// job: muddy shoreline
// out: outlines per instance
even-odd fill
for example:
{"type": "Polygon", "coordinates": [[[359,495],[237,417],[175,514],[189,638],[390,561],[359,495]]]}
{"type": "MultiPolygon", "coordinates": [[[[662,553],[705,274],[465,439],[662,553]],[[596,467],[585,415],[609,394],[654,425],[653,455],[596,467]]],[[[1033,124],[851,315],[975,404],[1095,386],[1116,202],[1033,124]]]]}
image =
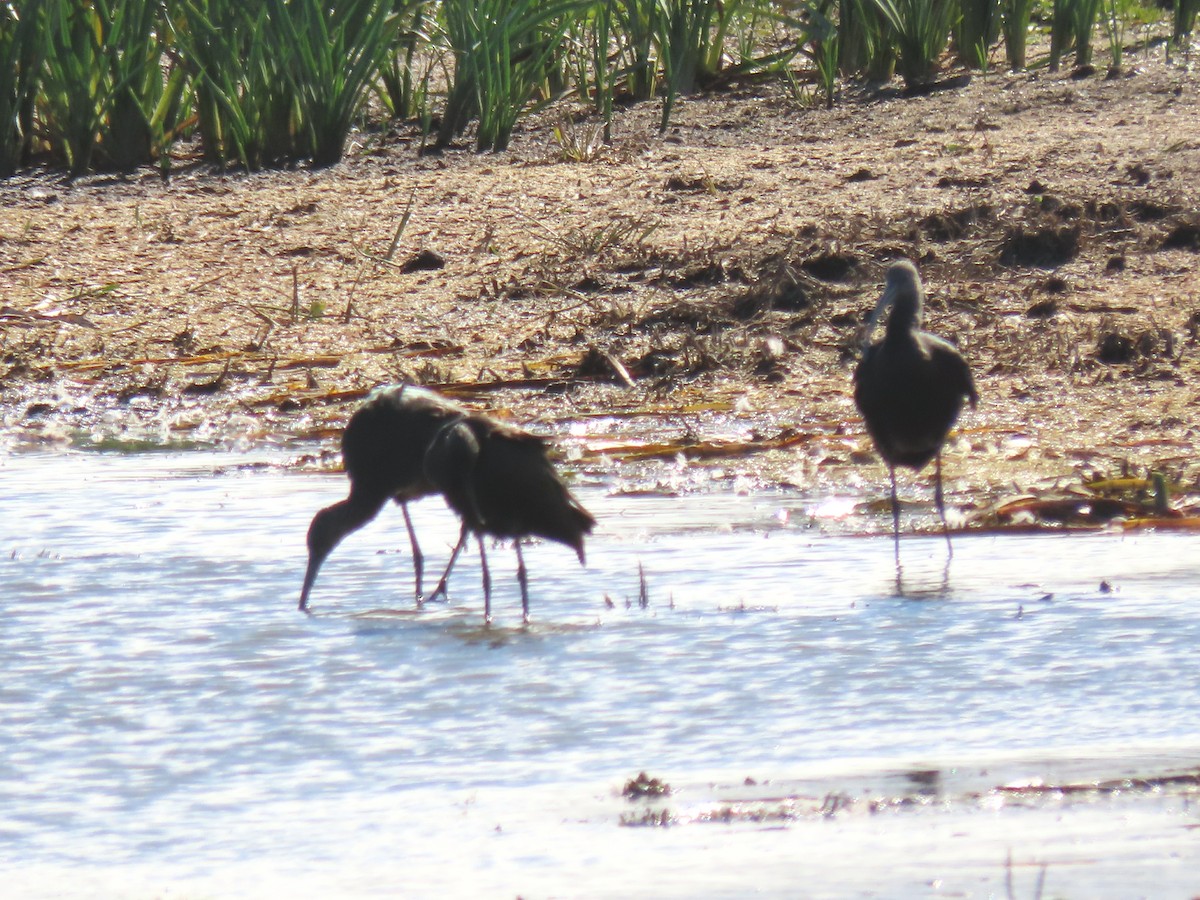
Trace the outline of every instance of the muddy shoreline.
{"type": "Polygon", "coordinates": [[[1187,489],[1200,482],[1193,451],[1200,302],[1200,82],[1188,66],[1164,61],[1159,47],[1119,79],[1044,72],[981,75],[954,89],[910,99],[893,90],[847,88],[834,110],[804,108],[773,85],[748,84],[684,101],[668,134],[658,135],[656,103],[620,111],[611,144],[590,162],[568,162],[551,134],[563,106],[525,123],[504,155],[477,155],[464,146],[437,156],[417,156],[418,135],[404,127],[358,135],[346,162],[334,168],[244,175],[216,173],[181,159],[169,184],[150,172],[65,183],[58,173],[26,173],[0,187],[0,414],[6,446],[318,446],[335,466],[336,435],[359,397],[380,382],[415,380],[555,438],[571,465],[586,474],[671,490],[709,489],[733,482],[814,491],[885,482],[849,396],[856,337],[893,258],[917,259],[929,293],[927,327],[956,341],[973,366],[982,404],[964,416],[946,457],[947,489],[958,504],[978,505],[1010,492],[1068,485],[1092,476],[1161,470],[1187,489]]]}

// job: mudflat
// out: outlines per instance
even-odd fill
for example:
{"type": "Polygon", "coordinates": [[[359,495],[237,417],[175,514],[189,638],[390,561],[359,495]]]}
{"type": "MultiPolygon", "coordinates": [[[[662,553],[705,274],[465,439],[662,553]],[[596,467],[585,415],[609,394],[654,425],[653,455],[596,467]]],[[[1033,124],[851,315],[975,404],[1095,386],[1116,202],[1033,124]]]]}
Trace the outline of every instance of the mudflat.
{"type": "Polygon", "coordinates": [[[256,444],[322,438],[329,449],[357,399],[379,383],[412,379],[561,440],[576,462],[651,483],[663,478],[659,461],[707,460],[700,484],[735,478],[814,489],[851,480],[886,480],[851,400],[851,378],[863,321],[879,294],[887,264],[903,256],[917,261],[928,292],[925,327],[955,342],[972,365],[982,402],[964,415],[946,454],[947,489],[960,500],[1106,474],[1162,469],[1178,484],[1196,484],[1197,339],[1200,316],[1200,83],[1188,63],[1166,60],[1160,45],[1115,77],[1037,71],[956,78],[919,97],[892,87],[844,87],[833,109],[813,108],[773,83],[745,83],[679,102],[671,129],[659,134],[656,101],[618,110],[609,144],[599,144],[583,108],[560,103],[523,122],[506,154],[477,155],[469,141],[438,155],[419,154],[420,135],[404,126],[354,136],[345,161],[333,168],[225,174],[181,155],[168,182],[150,171],[65,182],[61,173],[27,172],[0,185],[0,403],[5,444],[256,444]]]}

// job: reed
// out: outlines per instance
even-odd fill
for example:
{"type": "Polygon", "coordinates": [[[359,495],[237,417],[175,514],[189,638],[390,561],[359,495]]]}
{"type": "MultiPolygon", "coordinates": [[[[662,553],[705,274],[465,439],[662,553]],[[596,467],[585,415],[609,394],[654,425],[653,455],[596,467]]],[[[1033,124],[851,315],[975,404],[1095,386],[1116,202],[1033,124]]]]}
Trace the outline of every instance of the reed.
{"type": "Polygon", "coordinates": [[[1027,39],[1034,0],[1002,0],[1003,8],[1001,28],[1003,33],[1006,58],[1011,71],[1019,71],[1025,69],[1026,61],[1027,39]]]}
{"type": "Polygon", "coordinates": [[[960,0],[960,11],[953,29],[953,35],[958,57],[965,66],[986,71],[990,49],[1000,37],[1002,0],[960,0]]]}
{"type": "MultiPolygon", "coordinates": [[[[773,74],[833,102],[839,76],[887,81],[898,68],[910,89],[933,81],[950,42],[965,65],[984,68],[1001,34],[1010,67],[1024,67],[1032,0],[744,0],[187,0],[0,0],[0,176],[12,173],[40,153],[77,175],[98,168],[128,168],[156,161],[168,169],[174,140],[197,132],[206,158],[219,166],[236,165],[251,170],[306,161],[319,166],[338,161],[372,91],[390,117],[419,118],[427,135],[438,111],[437,143],[446,147],[476,122],[475,146],[482,151],[504,150],[520,117],[571,93],[593,106],[609,141],[615,99],[663,101],[659,128],[668,127],[681,96],[723,79],[753,72],[773,74]],[[793,74],[789,65],[800,51],[810,60],[806,70],[793,74]]],[[[1137,0],[1052,0],[1051,68],[1073,47],[1077,65],[1087,65],[1098,15],[1113,65],[1119,65],[1127,26],[1157,15],[1137,0]]],[[[564,156],[590,159],[600,148],[592,128],[560,127],[564,156]]],[[[1175,0],[1172,16],[1174,43],[1180,44],[1192,30],[1200,0],[1175,0]]]]}
{"type": "Polygon", "coordinates": [[[170,147],[183,123],[187,105],[185,94],[188,87],[185,68],[172,57],[171,37],[166,25],[161,0],[127,0],[115,4],[121,14],[116,17],[114,44],[125,49],[120,54],[107,54],[114,90],[112,103],[102,124],[99,151],[108,165],[124,171],[157,159],[165,175],[170,165],[170,147]],[[122,37],[118,29],[128,29],[128,38],[122,37]]]}
{"type": "Polygon", "coordinates": [[[614,39],[618,46],[618,77],[624,80],[630,96],[636,101],[648,100],[655,95],[658,77],[658,59],[656,45],[656,37],[661,34],[661,20],[665,11],[658,0],[602,0],[610,8],[613,25],[614,39]]]}
{"type": "MultiPolygon", "coordinates": [[[[615,0],[607,0],[594,5],[590,19],[592,27],[588,29],[586,41],[590,52],[590,70],[591,90],[596,110],[603,120],[603,142],[611,141],[612,118],[616,89],[616,68],[609,63],[614,34],[615,0]]],[[[581,77],[580,81],[585,96],[588,91],[587,77],[581,77]]]]}
{"type": "Polygon", "coordinates": [[[959,12],[956,0],[874,0],[893,31],[898,54],[897,67],[907,86],[911,88],[920,88],[930,83],[936,75],[941,54],[946,48],[951,29],[959,12]]]}
{"type": "Polygon", "coordinates": [[[66,163],[72,175],[81,174],[89,169],[99,136],[101,119],[111,91],[103,59],[103,34],[106,28],[97,10],[81,4],[73,7],[63,0],[50,0],[44,10],[46,59],[38,105],[51,151],[66,163]]]}
{"type": "Polygon", "coordinates": [[[665,92],[660,128],[666,130],[675,101],[680,94],[692,92],[701,78],[708,78],[715,74],[719,66],[727,19],[730,12],[719,0],[664,0],[660,6],[661,13],[657,18],[656,42],[659,46],[665,86],[665,92]]]}
{"type": "Polygon", "coordinates": [[[808,26],[807,54],[812,62],[825,107],[829,110],[833,108],[836,94],[839,62],[840,36],[835,23],[830,19],[828,14],[832,4],[827,0],[823,7],[815,7],[808,26]]]}
{"type": "Polygon", "coordinates": [[[274,51],[287,63],[282,67],[295,105],[292,110],[296,149],[301,158],[309,158],[317,167],[339,162],[354,118],[394,42],[400,19],[392,14],[392,4],[373,0],[339,0],[335,4],[322,0],[269,0],[268,31],[274,51]]]}
{"type": "Polygon", "coordinates": [[[559,0],[547,3],[533,0],[443,0],[441,9],[444,20],[445,33],[453,53],[454,70],[438,137],[438,146],[444,146],[464,131],[471,118],[478,117],[477,149],[497,151],[506,149],[514,126],[533,98],[535,87],[545,82],[548,68],[560,50],[571,21],[588,6],[581,0],[559,0]]]}
{"type": "Polygon", "coordinates": [[[1120,71],[1122,67],[1126,33],[1129,27],[1148,26],[1157,20],[1160,15],[1158,11],[1143,5],[1137,0],[1102,0],[1101,15],[1103,29],[1108,42],[1110,71],[1120,71]]]}
{"type": "Polygon", "coordinates": [[[172,22],[182,57],[194,82],[196,115],[205,158],[221,166],[236,163],[251,171],[297,159],[292,113],[294,98],[283,68],[284,61],[276,52],[277,33],[271,29],[266,4],[256,4],[256,10],[227,0],[175,0],[172,22]]]}
{"type": "Polygon", "coordinates": [[[897,53],[894,26],[881,5],[873,0],[839,0],[837,27],[840,71],[845,77],[865,75],[869,81],[885,82],[891,79],[895,72],[897,53]]]}
{"type": "Polygon", "coordinates": [[[0,177],[8,177],[27,161],[32,147],[34,106],[40,85],[40,71],[45,49],[41,19],[44,14],[44,0],[25,0],[19,13],[12,3],[0,3],[0,177]]]}
{"type": "Polygon", "coordinates": [[[1200,13],[1200,0],[1174,0],[1172,20],[1172,43],[1177,46],[1182,46],[1190,39],[1198,13],[1200,13]]]}
{"type": "Polygon", "coordinates": [[[127,169],[150,161],[157,154],[167,152],[165,134],[168,119],[176,113],[183,88],[183,75],[162,76],[163,43],[160,0],[94,0],[88,4],[61,0],[45,0],[41,20],[45,30],[45,57],[38,103],[47,140],[55,156],[65,162],[74,177],[88,171],[97,159],[105,167],[127,169]]]}
{"type": "Polygon", "coordinates": [[[171,0],[177,6],[174,22],[181,50],[195,80],[197,114],[206,157],[222,165],[235,162],[250,170],[308,159],[317,166],[334,164],[341,158],[352,123],[394,43],[402,18],[393,14],[392,3],[379,0],[339,0],[334,4],[315,0],[271,0],[249,5],[231,0],[171,0]]]}
{"type": "Polygon", "coordinates": [[[1063,55],[1071,46],[1074,38],[1073,23],[1073,7],[1080,0],[1052,0],[1050,39],[1049,70],[1056,71],[1060,68],[1063,55]]]}
{"type": "Polygon", "coordinates": [[[1087,66],[1092,64],[1092,35],[1099,16],[1102,0],[1075,0],[1071,5],[1071,28],[1073,32],[1075,47],[1075,58],[1076,66],[1087,66]]]}
{"type": "Polygon", "coordinates": [[[788,65],[807,41],[807,16],[792,15],[782,5],[760,0],[662,0],[655,38],[663,71],[664,103],[660,127],[666,130],[675,99],[681,94],[692,92],[724,78],[766,72],[782,77],[788,65]],[[764,38],[771,38],[779,26],[797,37],[778,46],[763,46],[764,38]],[[730,66],[725,62],[733,52],[737,55],[730,66]]]}
{"type": "Polygon", "coordinates": [[[390,115],[396,118],[424,117],[428,109],[429,85],[433,67],[429,53],[422,53],[433,41],[430,29],[431,20],[427,15],[431,0],[394,0],[390,14],[397,18],[397,32],[394,43],[379,70],[379,96],[390,115]]]}

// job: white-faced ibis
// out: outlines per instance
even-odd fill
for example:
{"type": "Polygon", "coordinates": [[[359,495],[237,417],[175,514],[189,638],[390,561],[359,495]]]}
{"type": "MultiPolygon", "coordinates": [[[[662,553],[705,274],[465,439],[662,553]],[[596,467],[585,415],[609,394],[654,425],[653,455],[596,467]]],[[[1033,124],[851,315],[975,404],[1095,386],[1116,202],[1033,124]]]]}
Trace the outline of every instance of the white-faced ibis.
{"type": "Polygon", "coordinates": [[[455,556],[471,532],[478,538],[481,559],[486,621],[490,621],[490,580],[483,540],[484,535],[513,539],[517,557],[524,621],[529,619],[528,578],[519,540],[534,535],[574,548],[580,560],[584,563],[584,536],[590,533],[596,521],[571,494],[547,457],[546,443],[539,437],[476,414],[444,426],[435,437],[426,456],[426,474],[462,521],[462,532],[455,556]]]}
{"type": "Polygon", "coordinates": [[[918,471],[932,460],[936,461],[935,500],[951,556],[952,550],[945,513],[941,474],[941,450],[948,434],[957,419],[965,398],[974,408],[978,398],[970,368],[957,349],[947,341],[922,330],[924,291],[916,266],[908,260],[895,263],[888,269],[884,292],[867,324],[867,339],[884,310],[892,307],[883,338],[866,346],[854,376],[856,402],[875,445],[889,469],[896,559],[899,567],[899,511],[895,474],[895,466],[906,466],[918,471]]]}
{"type": "Polygon", "coordinates": [[[392,385],[374,390],[349,420],[342,437],[343,464],[350,481],[349,497],[317,512],[307,534],[309,557],[298,609],[307,610],[308,598],[321,564],[344,537],[371,521],[390,499],[402,508],[412,547],[415,571],[415,595],[420,603],[422,586],[423,559],[407,508],[407,502],[439,492],[426,473],[426,453],[441,429],[468,416],[467,410],[426,389],[407,385],[392,385]]]}

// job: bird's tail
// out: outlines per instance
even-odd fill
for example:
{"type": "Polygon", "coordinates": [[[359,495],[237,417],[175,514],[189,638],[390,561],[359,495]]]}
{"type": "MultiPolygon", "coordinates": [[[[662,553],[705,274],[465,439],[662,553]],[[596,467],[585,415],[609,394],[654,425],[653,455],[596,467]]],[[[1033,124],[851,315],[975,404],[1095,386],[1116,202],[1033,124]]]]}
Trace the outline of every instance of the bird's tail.
{"type": "Polygon", "coordinates": [[[595,518],[575,500],[569,492],[564,490],[566,495],[551,527],[545,529],[541,536],[569,546],[575,551],[582,566],[586,564],[584,539],[595,527],[595,518]]]}

